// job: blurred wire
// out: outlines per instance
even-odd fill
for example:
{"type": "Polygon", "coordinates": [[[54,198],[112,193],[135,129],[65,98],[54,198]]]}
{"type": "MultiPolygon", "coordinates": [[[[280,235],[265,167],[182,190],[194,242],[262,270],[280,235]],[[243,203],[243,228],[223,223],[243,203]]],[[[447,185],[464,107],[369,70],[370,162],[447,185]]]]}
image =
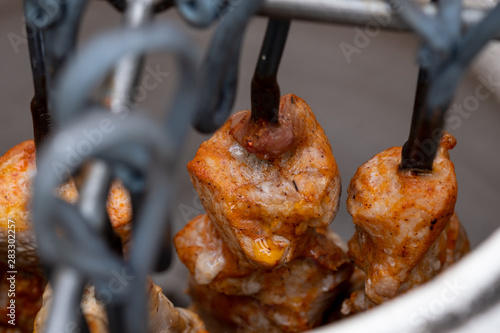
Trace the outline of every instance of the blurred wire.
{"type": "Polygon", "coordinates": [[[224,16],[219,25],[211,42],[209,50],[201,69],[200,84],[201,89],[197,98],[197,114],[194,125],[201,133],[211,133],[221,126],[227,119],[232,109],[235,98],[238,75],[238,68],[242,42],[246,28],[248,22],[261,5],[262,0],[246,0],[233,8],[224,16]]]}

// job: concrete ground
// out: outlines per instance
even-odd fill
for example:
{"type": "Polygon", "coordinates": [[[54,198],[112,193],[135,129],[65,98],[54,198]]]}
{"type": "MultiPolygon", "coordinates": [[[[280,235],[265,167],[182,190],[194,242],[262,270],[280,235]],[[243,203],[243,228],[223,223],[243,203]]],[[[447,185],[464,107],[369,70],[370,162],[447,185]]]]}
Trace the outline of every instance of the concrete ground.
{"type": "MultiPolygon", "coordinates": [[[[345,206],[346,192],[350,179],[362,163],[386,148],[402,145],[408,137],[417,74],[416,55],[419,42],[413,35],[405,33],[383,32],[373,38],[347,61],[340,48],[341,42],[353,45],[356,34],[354,27],[339,26],[301,22],[293,22],[279,74],[282,95],[292,92],[308,101],[328,136],[342,176],[343,186],[341,210],[331,225],[346,240],[353,235],[353,225],[345,206]]],[[[495,81],[500,73],[486,68],[479,79],[477,72],[466,74],[456,94],[447,129],[457,138],[458,144],[451,155],[455,164],[459,187],[459,195],[456,210],[467,230],[473,246],[477,245],[499,226],[495,208],[500,202],[500,149],[500,112],[498,102],[492,96],[480,101],[475,97],[483,79],[492,74],[495,81]]],[[[21,1],[3,0],[0,4],[0,99],[2,107],[0,114],[0,154],[21,141],[33,138],[29,105],[33,93],[27,46],[22,40],[23,18],[21,1]]],[[[209,137],[192,132],[187,138],[184,152],[179,158],[178,178],[180,182],[180,191],[174,214],[176,232],[194,215],[202,213],[184,166],[194,155],[201,142],[209,137]]],[[[238,95],[234,111],[250,107],[250,83],[266,24],[264,18],[254,18],[249,27],[242,56],[238,95]]],[[[150,91],[141,105],[155,118],[161,119],[172,91],[178,81],[175,65],[165,54],[155,54],[148,57],[148,65],[171,73],[155,90],[150,91]]],[[[100,32],[119,26],[120,17],[106,2],[92,1],[83,23],[80,46],[100,32]]],[[[167,279],[160,279],[167,292],[181,304],[186,301],[170,293],[185,283],[184,272],[177,261],[167,279]]],[[[213,32],[188,29],[189,33],[204,52],[213,32]]],[[[159,19],[187,27],[174,10],[160,15],[159,19]]]]}

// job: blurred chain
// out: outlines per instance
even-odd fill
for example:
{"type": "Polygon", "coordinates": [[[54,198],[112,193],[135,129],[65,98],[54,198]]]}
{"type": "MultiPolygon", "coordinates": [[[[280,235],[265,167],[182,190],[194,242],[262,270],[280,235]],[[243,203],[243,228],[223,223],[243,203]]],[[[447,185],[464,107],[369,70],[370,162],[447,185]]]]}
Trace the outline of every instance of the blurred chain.
{"type": "MultiPolygon", "coordinates": [[[[73,268],[85,277],[91,277],[99,292],[106,291],[111,273],[125,270],[135,277],[127,294],[118,295],[111,305],[117,305],[123,309],[122,319],[126,322],[117,330],[116,325],[111,325],[112,331],[127,332],[141,332],[146,330],[147,302],[145,293],[146,277],[153,268],[167,228],[166,211],[172,185],[168,178],[184,134],[189,127],[194,111],[194,99],[196,95],[196,77],[197,53],[186,35],[171,26],[162,24],[135,28],[125,28],[118,31],[102,35],[92,42],[70,61],[60,76],[56,90],[53,116],[60,131],[42,155],[38,173],[44,175],[35,181],[34,205],[33,211],[41,255],[45,262],[59,267],[66,265],[73,268]],[[173,52],[181,70],[181,83],[169,117],[171,120],[173,114],[183,114],[176,118],[176,124],[160,127],[128,113],[115,116],[102,112],[87,122],[83,116],[91,90],[101,82],[118,60],[129,54],[142,54],[164,49],[173,52]],[[54,165],[62,164],[73,174],[91,157],[105,161],[112,171],[100,185],[107,190],[99,192],[106,194],[111,176],[117,176],[132,193],[141,193],[144,197],[143,203],[134,213],[134,229],[129,261],[125,263],[105,244],[100,232],[89,225],[97,222],[86,218],[78,208],[69,205],[54,197],[49,197],[43,194],[52,192],[62,181],[55,173],[54,165]],[[97,128],[104,117],[114,120],[115,130],[104,138],[78,166],[66,166],[67,147],[77,150],[79,143],[86,139],[82,133],[97,128]],[[64,230],[64,239],[48,230],[64,230]],[[151,154],[156,151],[161,158],[151,160],[151,154]]],[[[80,201],[106,202],[105,195],[86,197],[83,190],[80,201]]],[[[94,220],[105,215],[104,206],[94,210],[94,220]]],[[[70,310],[78,308],[78,304],[65,305],[70,310]]],[[[73,282],[73,289],[81,294],[81,289],[73,282]]],[[[69,294],[68,290],[60,290],[58,294],[69,294]]],[[[94,176],[89,182],[96,182],[94,176]]],[[[58,296],[55,288],[55,301],[58,296]]]]}
{"type": "MultiPolygon", "coordinates": [[[[158,13],[167,9],[173,6],[176,6],[182,16],[187,22],[196,27],[203,28],[208,26],[215,22],[226,10],[228,7],[232,6],[232,3],[239,0],[156,0],[154,3],[154,13],[158,13]]],[[[111,5],[119,11],[123,12],[127,9],[129,5],[127,0],[107,0],[111,5]]]]}
{"type": "Polygon", "coordinates": [[[198,106],[196,118],[194,122],[196,129],[203,133],[211,133],[221,126],[227,119],[231,111],[235,100],[238,74],[239,61],[244,34],[249,20],[254,15],[261,5],[264,0],[246,0],[233,8],[232,11],[228,12],[218,26],[201,69],[200,85],[202,88],[197,99],[198,106]]]}
{"type": "MultiPolygon", "coordinates": [[[[151,271],[155,253],[151,251],[138,262],[133,253],[144,254],[137,246],[144,246],[144,236],[148,237],[146,247],[150,250],[149,246],[158,247],[165,229],[167,208],[164,200],[168,200],[168,189],[172,188],[168,179],[169,153],[167,139],[163,130],[153,123],[141,117],[133,116],[123,119],[102,112],[83,117],[76,123],[59,132],[42,153],[39,170],[40,177],[36,177],[34,188],[33,215],[39,246],[39,252],[46,264],[72,267],[82,275],[92,279],[98,294],[112,293],[111,304],[125,304],[125,332],[146,332],[145,322],[147,305],[144,293],[146,284],[146,274],[151,271]],[[70,173],[76,172],[81,165],[66,165],[67,153],[66,148],[78,149],[78,144],[86,140],[84,133],[90,129],[99,127],[104,118],[118,126],[110,133],[104,135],[101,143],[93,149],[92,156],[104,160],[110,165],[127,166],[146,179],[148,185],[147,200],[139,212],[135,212],[134,218],[137,228],[132,240],[133,246],[130,260],[127,264],[107,245],[105,240],[98,231],[92,228],[91,224],[77,207],[66,203],[50,193],[62,183],[61,174],[55,171],[54,165],[65,165],[70,173]],[[139,146],[151,153],[149,159],[140,165],[136,162],[136,156],[123,154],[119,155],[108,153],[126,147],[135,149],[139,146]],[[120,293],[109,289],[114,274],[124,274],[134,278],[120,293]]],[[[56,332],[54,327],[66,327],[70,322],[66,316],[60,325],[49,326],[48,332],[56,332]]],[[[80,297],[72,299],[77,303],[65,304],[72,311],[79,308],[80,297]]],[[[106,195],[90,198],[104,203],[108,191],[102,191],[106,195]]],[[[73,294],[70,290],[59,290],[60,295],[73,294]]],[[[93,214],[104,214],[105,205],[101,205],[101,211],[93,214]]],[[[117,332],[116,328],[110,327],[110,332],[117,332]]],[[[80,201],[88,199],[81,197],[80,201]]]]}
{"type": "MultiPolygon", "coordinates": [[[[79,207],[89,223],[102,235],[111,241],[113,234],[105,209],[96,209],[96,205],[105,204],[107,193],[113,177],[110,166],[101,160],[95,160],[85,163],[86,171],[83,176],[83,185],[80,189],[80,196],[79,207]]],[[[70,267],[65,267],[60,265],[56,271],[53,280],[57,279],[58,283],[54,283],[54,295],[53,310],[50,315],[47,326],[48,331],[59,331],[66,322],[71,320],[71,313],[67,313],[73,307],[68,307],[66,303],[80,299],[86,280],[84,276],[70,267]],[[64,295],[62,299],[60,295],[64,295]]],[[[114,72],[111,93],[111,111],[117,113],[128,112],[128,106],[132,104],[132,91],[139,77],[142,65],[142,57],[130,56],[125,56],[119,62],[114,72]]],[[[128,5],[125,11],[123,23],[125,27],[138,27],[150,21],[152,17],[153,5],[153,0],[136,1],[127,1],[128,5]]],[[[124,331],[123,305],[115,303],[106,304],[109,326],[118,331],[124,331]]],[[[138,210],[140,195],[136,192],[131,192],[133,212],[138,210]]],[[[162,255],[167,267],[170,261],[171,253],[169,246],[167,249],[162,248],[162,255]]]]}

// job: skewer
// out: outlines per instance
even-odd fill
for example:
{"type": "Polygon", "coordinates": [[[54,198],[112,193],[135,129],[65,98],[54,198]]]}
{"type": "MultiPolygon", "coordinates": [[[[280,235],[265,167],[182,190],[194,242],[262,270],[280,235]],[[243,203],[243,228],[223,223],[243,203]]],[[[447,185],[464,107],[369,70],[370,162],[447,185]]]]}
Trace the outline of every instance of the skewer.
{"type": "Polygon", "coordinates": [[[417,88],[414,105],[411,127],[408,141],[404,145],[402,151],[401,169],[409,169],[423,171],[431,171],[433,163],[439,144],[444,124],[444,118],[446,107],[438,109],[432,110],[427,107],[427,99],[430,82],[429,74],[427,69],[421,68],[418,75],[417,88]]]}
{"type": "MultiPolygon", "coordinates": [[[[433,163],[439,143],[439,141],[429,140],[429,133],[434,134],[441,139],[441,129],[444,124],[444,115],[439,119],[433,119],[437,122],[432,124],[432,119],[428,119],[433,112],[428,112],[427,107],[427,97],[429,89],[430,81],[428,64],[422,64],[419,69],[411,127],[408,141],[402,147],[401,169],[408,169],[424,171],[431,171],[433,163]],[[422,143],[428,140],[428,150],[424,153],[422,143]],[[433,131],[437,129],[436,133],[433,131]]],[[[448,28],[454,33],[458,32],[457,23],[453,22],[457,15],[454,11],[442,16],[448,23],[448,28]]],[[[423,24],[417,25],[428,32],[429,38],[433,38],[439,28],[436,22],[432,21],[428,25],[423,24]]],[[[412,17],[416,17],[419,11],[412,8],[408,11],[415,13],[412,17]]],[[[404,4],[411,7],[414,4],[405,2],[404,4]]],[[[423,19],[428,19],[422,12],[421,14],[423,19]]],[[[423,51],[431,52],[428,48],[424,48],[423,51]]],[[[431,0],[432,3],[436,4],[438,0],[431,0]]],[[[442,41],[443,46],[447,44],[447,41],[442,41]]],[[[446,0],[440,2],[442,5],[446,0]]],[[[425,33],[420,34],[425,36],[425,33]]]]}
{"type": "MultiPolygon", "coordinates": [[[[49,317],[45,329],[46,332],[64,332],[71,323],[79,323],[79,327],[87,333],[88,329],[80,310],[76,313],[75,309],[80,309],[80,299],[88,279],[73,267],[62,266],[56,268],[52,275],[51,279],[54,291],[54,297],[49,317]]],[[[81,195],[78,203],[78,207],[82,214],[92,227],[99,231],[107,224],[105,204],[109,186],[102,186],[101,179],[107,176],[110,181],[110,171],[104,163],[94,165],[89,175],[90,176],[80,189],[81,195]],[[96,203],[100,206],[96,208],[96,203]]],[[[110,320],[115,323],[115,317],[111,316],[110,320]]]]}
{"type": "Polygon", "coordinates": [[[32,74],[34,86],[34,96],[31,102],[31,109],[33,125],[35,147],[37,151],[44,140],[49,134],[52,128],[48,106],[48,96],[46,72],[45,66],[46,62],[45,55],[43,49],[44,44],[42,32],[40,30],[31,28],[27,22],[26,26],[28,38],[28,45],[30,53],[30,61],[32,70],[32,74]]]}
{"type": "Polygon", "coordinates": [[[278,121],[278,115],[281,95],[279,86],[277,80],[277,74],[289,31],[290,25],[290,20],[270,19],[268,23],[267,29],[251,85],[251,94],[252,116],[253,120],[263,119],[275,125],[278,121]]]}

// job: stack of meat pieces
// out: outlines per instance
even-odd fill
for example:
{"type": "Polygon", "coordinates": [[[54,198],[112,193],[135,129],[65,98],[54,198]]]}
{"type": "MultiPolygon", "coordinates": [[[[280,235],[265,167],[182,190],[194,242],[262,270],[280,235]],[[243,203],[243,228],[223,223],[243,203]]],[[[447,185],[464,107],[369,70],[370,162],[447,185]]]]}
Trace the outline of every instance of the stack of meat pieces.
{"type": "Polygon", "coordinates": [[[431,173],[421,173],[411,170],[400,170],[401,158],[401,147],[393,147],[378,154],[361,166],[351,181],[348,191],[347,206],[357,230],[349,243],[349,253],[359,268],[366,274],[364,290],[355,291],[343,305],[343,314],[355,313],[379,304],[429,280],[469,251],[469,241],[455,213],[455,204],[457,197],[457,183],[453,164],[449,158],[449,152],[456,144],[456,139],[445,131],[431,173]]]}
{"type": "MultiPolygon", "coordinates": [[[[191,273],[190,290],[197,312],[242,332],[300,332],[319,325],[331,303],[345,291],[353,291],[343,304],[341,313],[348,315],[373,307],[429,280],[469,251],[469,241],[454,211],[457,194],[456,176],[448,152],[457,142],[445,132],[431,172],[401,170],[401,147],[391,148],[375,156],[359,168],[349,185],[347,205],[357,229],[347,248],[328,227],[338,211],[341,186],[339,172],[328,140],[309,107],[302,99],[292,94],[282,97],[276,123],[254,118],[249,110],[236,113],[207,141],[202,144],[195,157],[188,165],[188,171],[207,213],[190,221],[174,240],[179,256],[191,273]]],[[[5,310],[1,311],[0,328],[8,326],[11,333],[32,331],[36,312],[35,332],[42,332],[49,312],[52,298],[50,288],[42,295],[46,282],[40,269],[30,214],[30,187],[36,171],[33,141],[26,141],[8,151],[0,160],[0,250],[8,254],[10,229],[16,232],[16,328],[10,327],[5,310]]],[[[152,281],[148,283],[150,332],[205,333],[203,322],[190,310],[175,308],[152,281]]],[[[108,197],[107,210],[113,227],[126,247],[130,239],[132,211],[129,194],[119,181],[114,181],[108,197]]],[[[93,288],[89,286],[85,292],[81,307],[93,333],[107,332],[108,324],[103,305],[96,301],[93,288]]],[[[0,259],[0,309],[7,309],[9,284],[5,275],[10,263],[6,255],[0,259]]],[[[78,191],[71,180],[59,188],[57,195],[71,203],[78,202],[78,191]]]]}
{"type": "Polygon", "coordinates": [[[217,319],[242,332],[295,332],[307,330],[319,324],[326,309],[351,276],[353,266],[341,247],[341,240],[327,228],[338,211],[341,186],[339,172],[328,140],[309,107],[301,98],[292,94],[281,97],[278,125],[264,122],[255,125],[249,110],[236,113],[207,141],[202,144],[195,157],[188,165],[188,171],[207,213],[194,219],[175,237],[174,242],[181,261],[187,266],[191,274],[190,292],[199,311],[209,313],[217,319]]]}

